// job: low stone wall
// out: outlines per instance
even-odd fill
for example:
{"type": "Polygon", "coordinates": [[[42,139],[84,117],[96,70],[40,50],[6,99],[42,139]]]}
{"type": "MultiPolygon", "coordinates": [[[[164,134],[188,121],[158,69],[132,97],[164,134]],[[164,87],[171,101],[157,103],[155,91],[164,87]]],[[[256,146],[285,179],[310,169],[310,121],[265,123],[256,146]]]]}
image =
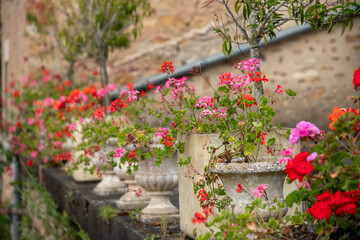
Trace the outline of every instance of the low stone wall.
{"type": "MultiPolygon", "coordinates": [[[[115,208],[115,201],[119,199],[121,195],[107,196],[109,197],[98,196],[91,191],[95,187],[96,183],[76,183],[73,179],[60,169],[52,168],[45,168],[42,172],[42,177],[45,187],[59,207],[60,211],[65,210],[73,221],[79,224],[89,234],[90,238],[96,240],[117,239],[128,240],[126,239],[137,240],[142,240],[153,235],[161,235],[161,228],[160,224],[149,225],[143,224],[138,221],[132,221],[127,213],[122,213],[106,222],[99,215],[99,210],[103,204],[113,205],[115,208]]],[[[171,239],[177,239],[183,237],[180,231],[179,224],[168,224],[167,230],[171,239]]],[[[177,207],[179,206],[178,191],[176,188],[170,201],[177,207]]]]}

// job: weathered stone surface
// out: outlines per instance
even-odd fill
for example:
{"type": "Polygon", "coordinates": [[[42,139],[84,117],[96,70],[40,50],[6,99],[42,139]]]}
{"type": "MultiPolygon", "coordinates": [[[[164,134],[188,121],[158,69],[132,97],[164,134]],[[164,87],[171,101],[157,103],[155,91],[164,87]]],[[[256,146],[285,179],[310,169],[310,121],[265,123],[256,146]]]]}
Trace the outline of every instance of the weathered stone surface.
{"type": "MultiPolygon", "coordinates": [[[[137,221],[131,220],[127,213],[120,214],[107,222],[103,221],[99,216],[99,209],[104,204],[108,204],[115,207],[115,200],[119,198],[121,195],[104,197],[105,196],[98,196],[91,191],[97,183],[75,183],[72,178],[60,169],[52,168],[45,168],[43,171],[43,178],[46,189],[50,192],[54,200],[59,207],[59,210],[65,210],[69,215],[72,220],[81,225],[84,230],[87,231],[91,239],[100,239],[104,240],[117,239],[129,239],[133,240],[137,239],[141,240],[154,234],[160,235],[162,227],[158,226],[142,224],[137,221]]],[[[171,237],[178,238],[181,236],[178,224],[169,224],[167,228],[171,235],[171,237]]],[[[171,201],[175,206],[179,207],[178,193],[176,188],[172,197],[171,196],[171,201]]]]}

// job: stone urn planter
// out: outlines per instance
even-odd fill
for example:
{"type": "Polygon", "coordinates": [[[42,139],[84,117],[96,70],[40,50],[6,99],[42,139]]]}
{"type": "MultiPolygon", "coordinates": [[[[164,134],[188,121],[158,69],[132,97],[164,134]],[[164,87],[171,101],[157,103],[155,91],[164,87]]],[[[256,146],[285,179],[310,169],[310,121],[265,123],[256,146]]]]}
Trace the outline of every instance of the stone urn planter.
{"type": "MultiPolygon", "coordinates": [[[[178,168],[176,154],[171,157],[163,160],[160,166],[155,166],[155,158],[139,162],[139,169],[135,176],[135,178],[139,185],[147,191],[151,198],[148,206],[141,211],[141,221],[144,223],[151,224],[157,222],[161,222],[162,218],[166,217],[167,221],[170,222],[179,221],[179,211],[170,201],[170,197],[174,188],[178,186],[178,168]]],[[[152,147],[161,147],[163,146],[154,144],[152,147]]]]}
{"type": "MultiPolygon", "coordinates": [[[[194,225],[191,220],[194,216],[194,212],[202,212],[203,209],[200,206],[197,198],[193,191],[193,184],[191,180],[184,177],[188,167],[184,166],[179,167],[179,194],[180,224],[180,229],[188,235],[192,237],[195,237],[193,233],[196,228],[197,233],[202,235],[206,234],[208,230],[205,225],[201,224],[194,225]]],[[[210,155],[206,147],[211,146],[220,146],[223,140],[219,139],[219,134],[198,134],[191,133],[187,134],[178,135],[178,142],[185,142],[184,154],[178,154],[178,157],[182,157],[186,159],[191,156],[191,166],[201,173],[203,173],[204,167],[209,165],[210,155]]],[[[271,147],[275,150],[279,150],[286,147],[288,144],[288,139],[285,133],[287,129],[275,129],[267,134],[265,141],[270,138],[277,138],[276,143],[271,147]]],[[[283,178],[284,191],[284,195],[293,191],[297,186],[293,183],[290,185],[285,183],[283,178]]],[[[261,147],[259,150],[259,156],[268,156],[266,147],[261,147]]],[[[300,150],[300,146],[296,144],[294,153],[298,153],[300,150]]],[[[296,207],[294,205],[290,212],[294,212],[296,207]]],[[[234,191],[236,190],[238,182],[234,186],[234,191]]],[[[212,211],[217,215],[217,210],[215,209],[212,211]]],[[[217,153],[224,151],[220,148],[217,153]]]]}
{"type": "Polygon", "coordinates": [[[259,209],[260,215],[265,222],[272,217],[284,217],[288,210],[287,207],[282,208],[280,212],[268,210],[277,204],[273,202],[276,196],[280,202],[284,202],[283,191],[284,185],[284,181],[286,177],[285,169],[284,165],[277,162],[277,157],[266,161],[250,163],[215,163],[210,169],[210,171],[216,173],[220,178],[224,186],[226,193],[232,200],[231,207],[236,215],[245,212],[245,207],[251,204],[254,199],[252,192],[261,184],[268,184],[266,191],[268,201],[263,200],[263,203],[267,203],[267,207],[264,209],[259,209]],[[240,193],[236,191],[239,182],[246,191],[241,191],[240,193]]]}
{"type": "Polygon", "coordinates": [[[117,194],[121,194],[125,193],[126,189],[125,183],[120,180],[116,174],[113,168],[109,165],[108,153],[116,148],[117,144],[117,139],[113,138],[106,141],[106,146],[100,149],[100,151],[96,152],[92,158],[92,162],[98,169],[103,170],[103,176],[101,182],[97,184],[95,188],[94,187],[94,192],[99,195],[104,196],[117,194]]]}
{"type": "MultiPolygon", "coordinates": [[[[79,163],[77,169],[72,171],[72,176],[75,182],[87,182],[100,181],[101,179],[102,178],[95,174],[91,174],[89,170],[87,170],[93,166],[93,165],[88,166],[87,167],[85,163],[79,163]]],[[[72,136],[72,144],[71,142],[72,147],[71,151],[72,159],[67,165],[67,167],[72,168],[75,161],[76,163],[80,157],[83,153],[83,151],[78,151],[74,149],[82,142],[83,133],[82,128],[82,124],[78,121],[76,127],[75,131],[73,131],[72,136]]],[[[85,119],[84,122],[86,123],[92,121],[89,119],[85,119]]]]}
{"type": "Polygon", "coordinates": [[[126,191],[124,195],[123,194],[117,202],[116,200],[116,206],[124,211],[133,210],[146,207],[149,203],[150,201],[150,197],[146,190],[139,186],[137,182],[135,181],[135,177],[136,173],[134,171],[130,176],[126,171],[127,167],[124,163],[121,168],[118,166],[114,167],[114,170],[116,174],[120,179],[124,179],[124,181],[127,185],[128,186],[126,191]]]}

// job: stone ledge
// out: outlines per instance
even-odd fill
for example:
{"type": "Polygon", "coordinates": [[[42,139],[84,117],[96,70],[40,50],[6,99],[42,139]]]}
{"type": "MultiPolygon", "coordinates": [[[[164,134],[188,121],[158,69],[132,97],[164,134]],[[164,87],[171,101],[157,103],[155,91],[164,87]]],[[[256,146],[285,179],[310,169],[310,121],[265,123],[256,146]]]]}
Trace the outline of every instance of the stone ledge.
{"type": "MultiPolygon", "coordinates": [[[[127,213],[121,214],[111,219],[107,222],[103,221],[99,215],[99,208],[105,203],[115,207],[115,201],[119,199],[120,195],[109,196],[105,197],[96,195],[91,191],[97,183],[77,183],[61,169],[53,168],[44,168],[42,171],[42,180],[47,190],[52,196],[61,211],[65,210],[73,221],[79,224],[89,235],[92,240],[120,239],[124,240],[128,239],[132,240],[141,239],[141,240],[151,236],[152,234],[161,235],[161,226],[156,226],[144,224],[138,221],[132,221],[127,213]]],[[[169,223],[167,229],[171,239],[183,238],[178,223],[169,223]]],[[[170,201],[177,207],[179,206],[178,191],[176,188],[170,201]]]]}

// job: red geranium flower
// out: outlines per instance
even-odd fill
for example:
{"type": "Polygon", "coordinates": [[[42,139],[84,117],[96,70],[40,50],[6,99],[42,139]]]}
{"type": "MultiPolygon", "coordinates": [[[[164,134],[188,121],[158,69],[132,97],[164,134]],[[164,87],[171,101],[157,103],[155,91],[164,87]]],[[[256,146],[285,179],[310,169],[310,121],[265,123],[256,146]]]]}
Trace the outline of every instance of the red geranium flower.
{"type": "Polygon", "coordinates": [[[315,202],[313,206],[312,207],[307,209],[307,212],[316,219],[321,220],[325,218],[326,218],[328,221],[331,216],[332,210],[329,205],[325,202],[317,202],[319,201],[315,202]]]}
{"type": "Polygon", "coordinates": [[[14,91],[13,96],[14,98],[18,98],[20,94],[19,91],[14,91]]]}
{"type": "Polygon", "coordinates": [[[71,85],[71,81],[67,80],[65,82],[64,80],[64,84],[66,87],[70,87],[71,85]]]}
{"type": "Polygon", "coordinates": [[[166,73],[171,74],[169,73],[174,73],[174,68],[172,64],[172,62],[164,62],[161,66],[161,70],[160,68],[159,72],[166,73]]]}
{"type": "Polygon", "coordinates": [[[148,89],[153,89],[154,88],[154,84],[152,83],[150,83],[147,88],[148,89]]]}
{"type": "Polygon", "coordinates": [[[246,108],[248,108],[254,105],[259,105],[256,102],[255,98],[250,95],[248,95],[244,94],[243,96],[242,94],[242,97],[238,99],[237,105],[239,106],[240,104],[243,105],[245,104],[246,108]],[[246,100],[245,102],[243,101],[246,100]]]}
{"type": "Polygon", "coordinates": [[[133,90],[134,84],[135,83],[130,83],[132,82],[129,83],[126,85],[129,90],[133,90]]]}
{"type": "Polygon", "coordinates": [[[357,90],[358,87],[360,87],[360,66],[359,69],[358,69],[354,72],[353,79],[354,88],[357,90]]]}
{"type": "Polygon", "coordinates": [[[288,162],[286,166],[285,173],[288,173],[288,177],[293,181],[297,179],[301,182],[302,182],[305,175],[310,174],[313,169],[313,167],[312,162],[308,163],[306,159],[309,155],[308,152],[302,152],[298,154],[292,159],[292,160],[288,162]]]}
{"type": "Polygon", "coordinates": [[[31,159],[27,161],[27,165],[29,168],[33,166],[34,161],[31,159]]]}
{"type": "Polygon", "coordinates": [[[237,186],[238,188],[235,190],[240,193],[243,188],[240,182],[237,186]]]}

